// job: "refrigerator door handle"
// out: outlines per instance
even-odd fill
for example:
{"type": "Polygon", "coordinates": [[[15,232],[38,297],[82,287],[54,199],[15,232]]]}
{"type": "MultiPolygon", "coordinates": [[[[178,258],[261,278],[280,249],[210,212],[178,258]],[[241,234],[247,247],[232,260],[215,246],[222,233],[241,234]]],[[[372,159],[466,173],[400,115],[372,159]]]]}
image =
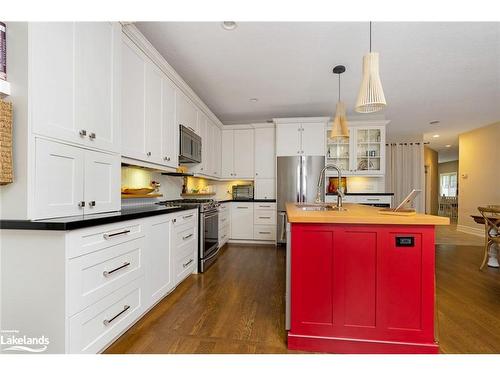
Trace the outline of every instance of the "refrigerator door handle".
{"type": "Polygon", "coordinates": [[[306,158],[304,157],[302,157],[302,175],[301,173],[302,179],[302,188],[301,195],[302,193],[301,201],[305,203],[307,200],[307,171],[306,158]]]}
{"type": "Polygon", "coordinates": [[[301,201],[302,203],[302,191],[301,187],[302,169],[302,158],[300,158],[297,167],[297,176],[296,185],[297,183],[296,190],[297,193],[296,202],[300,203],[301,201]]]}
{"type": "Polygon", "coordinates": [[[286,212],[284,213],[282,213],[283,218],[282,223],[281,235],[281,239],[279,240],[284,241],[286,238],[286,224],[287,226],[286,212]]]}

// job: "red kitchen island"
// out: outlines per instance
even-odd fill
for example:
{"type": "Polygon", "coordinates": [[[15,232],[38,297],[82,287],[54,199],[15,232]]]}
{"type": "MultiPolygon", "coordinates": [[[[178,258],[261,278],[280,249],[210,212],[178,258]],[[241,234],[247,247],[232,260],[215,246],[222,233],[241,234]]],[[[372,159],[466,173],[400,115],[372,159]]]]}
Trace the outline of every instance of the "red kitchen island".
{"type": "Polygon", "coordinates": [[[295,350],[336,353],[438,353],[438,344],[434,336],[435,266],[434,226],[450,224],[448,218],[429,215],[399,216],[381,215],[378,208],[352,204],[345,204],[346,211],[306,211],[290,202],[287,206],[287,215],[291,228],[291,297],[290,330],[288,334],[288,348],[295,350]]]}

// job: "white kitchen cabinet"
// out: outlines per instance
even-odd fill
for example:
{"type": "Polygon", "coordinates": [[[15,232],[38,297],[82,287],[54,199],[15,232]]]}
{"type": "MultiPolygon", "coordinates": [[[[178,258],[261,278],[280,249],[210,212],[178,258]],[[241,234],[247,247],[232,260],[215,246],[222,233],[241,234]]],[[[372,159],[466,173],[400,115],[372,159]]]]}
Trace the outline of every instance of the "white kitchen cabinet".
{"type": "Polygon", "coordinates": [[[162,151],[162,130],[163,125],[162,110],[162,72],[152,62],[148,61],[145,65],[145,95],[144,99],[145,107],[145,138],[146,160],[150,162],[160,164],[163,162],[162,151]]]}
{"type": "Polygon", "coordinates": [[[320,122],[301,122],[279,123],[276,124],[276,156],[295,156],[299,155],[312,156],[318,155],[323,157],[325,154],[325,120],[320,122]]]}
{"type": "Polygon", "coordinates": [[[41,139],[36,139],[35,152],[35,164],[34,197],[33,218],[35,219],[70,216],[83,214],[84,210],[84,188],[85,150],[68,145],[49,141],[41,139]]]}
{"type": "Polygon", "coordinates": [[[206,115],[199,110],[197,118],[197,129],[196,133],[201,137],[201,144],[202,142],[201,151],[201,162],[194,164],[188,164],[189,172],[197,174],[208,175],[209,167],[209,162],[208,158],[209,150],[209,139],[210,133],[208,128],[207,119],[206,115]]]}
{"type": "Polygon", "coordinates": [[[177,126],[182,125],[190,129],[200,136],[201,127],[198,124],[198,111],[196,107],[188,97],[180,90],[176,90],[176,110],[177,126]]]}
{"type": "Polygon", "coordinates": [[[231,239],[241,240],[248,239],[253,239],[254,233],[254,204],[250,202],[231,202],[231,239]]]}
{"type": "Polygon", "coordinates": [[[162,143],[162,163],[167,166],[174,168],[178,167],[179,137],[178,127],[175,120],[176,116],[175,110],[176,106],[175,99],[175,86],[167,77],[163,76],[162,79],[162,137],[161,135],[162,143]]]}
{"type": "Polygon", "coordinates": [[[214,124],[214,153],[213,151],[214,159],[214,171],[215,177],[219,178],[221,177],[222,159],[222,144],[221,133],[222,133],[220,128],[214,124]]]}
{"type": "Polygon", "coordinates": [[[120,150],[119,118],[120,104],[120,72],[121,60],[120,49],[121,31],[119,23],[99,22],[83,23],[30,23],[29,28],[29,54],[30,76],[29,96],[31,105],[31,118],[34,133],[61,140],[103,150],[116,152],[120,150]]]}
{"type": "Polygon", "coordinates": [[[255,150],[254,154],[255,160],[255,179],[274,179],[275,177],[276,154],[275,131],[274,127],[269,127],[265,128],[255,128],[255,150]]]}
{"type": "Polygon", "coordinates": [[[174,286],[172,263],[171,227],[172,221],[172,215],[162,215],[160,216],[151,218],[148,228],[147,244],[148,248],[148,261],[147,280],[148,292],[147,296],[150,304],[154,304],[171,290],[174,286]]]}
{"type": "Polygon", "coordinates": [[[222,177],[225,178],[254,179],[254,129],[231,129],[231,130],[222,130],[222,177]]]}
{"type": "Polygon", "coordinates": [[[120,210],[120,160],[118,154],[109,154],[80,148],[43,139],[37,138],[36,141],[34,201],[33,215],[34,219],[61,217],[103,212],[116,211],[120,210]]]}
{"type": "Polygon", "coordinates": [[[122,155],[133,159],[146,160],[146,135],[145,110],[145,79],[146,63],[141,51],[130,41],[124,37],[122,45],[122,113],[121,117],[122,131],[122,155]]]}
{"type": "Polygon", "coordinates": [[[276,199],[275,178],[270,179],[266,178],[267,179],[256,178],[254,181],[254,199],[276,199]]]}
{"type": "Polygon", "coordinates": [[[120,194],[121,180],[121,167],[120,156],[117,154],[108,154],[94,151],[86,150],[85,155],[84,184],[84,201],[86,202],[85,211],[86,214],[108,212],[120,210],[121,204],[120,194]]]}

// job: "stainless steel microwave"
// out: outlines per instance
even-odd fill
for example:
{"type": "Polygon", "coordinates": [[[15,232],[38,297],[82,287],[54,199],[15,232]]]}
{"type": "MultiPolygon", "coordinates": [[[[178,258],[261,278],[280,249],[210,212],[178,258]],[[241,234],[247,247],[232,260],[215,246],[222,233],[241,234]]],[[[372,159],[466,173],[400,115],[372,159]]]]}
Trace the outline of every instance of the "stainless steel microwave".
{"type": "Polygon", "coordinates": [[[201,163],[202,159],[202,140],[200,136],[196,134],[193,130],[183,125],[180,125],[180,130],[179,132],[180,136],[179,159],[179,163],[189,164],[196,163],[201,163]]]}

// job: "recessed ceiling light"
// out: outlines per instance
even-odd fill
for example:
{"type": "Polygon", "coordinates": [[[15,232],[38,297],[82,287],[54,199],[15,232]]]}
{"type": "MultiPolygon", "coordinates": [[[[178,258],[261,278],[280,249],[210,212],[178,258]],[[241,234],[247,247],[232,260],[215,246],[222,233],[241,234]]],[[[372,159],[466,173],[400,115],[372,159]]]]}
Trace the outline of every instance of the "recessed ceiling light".
{"type": "Polygon", "coordinates": [[[222,28],[224,28],[226,30],[233,30],[237,27],[237,23],[233,21],[223,21],[221,24],[222,28]]]}
{"type": "Polygon", "coordinates": [[[428,123],[431,125],[439,124],[441,122],[437,120],[435,120],[428,123]]]}
{"type": "Polygon", "coordinates": [[[435,138],[439,138],[441,136],[439,134],[435,134],[431,137],[435,138]]]}
{"type": "Polygon", "coordinates": [[[449,148],[452,146],[449,144],[448,144],[444,147],[449,148]]]}
{"type": "Polygon", "coordinates": [[[258,101],[258,98],[250,98],[249,101],[254,103],[258,101]]]}

